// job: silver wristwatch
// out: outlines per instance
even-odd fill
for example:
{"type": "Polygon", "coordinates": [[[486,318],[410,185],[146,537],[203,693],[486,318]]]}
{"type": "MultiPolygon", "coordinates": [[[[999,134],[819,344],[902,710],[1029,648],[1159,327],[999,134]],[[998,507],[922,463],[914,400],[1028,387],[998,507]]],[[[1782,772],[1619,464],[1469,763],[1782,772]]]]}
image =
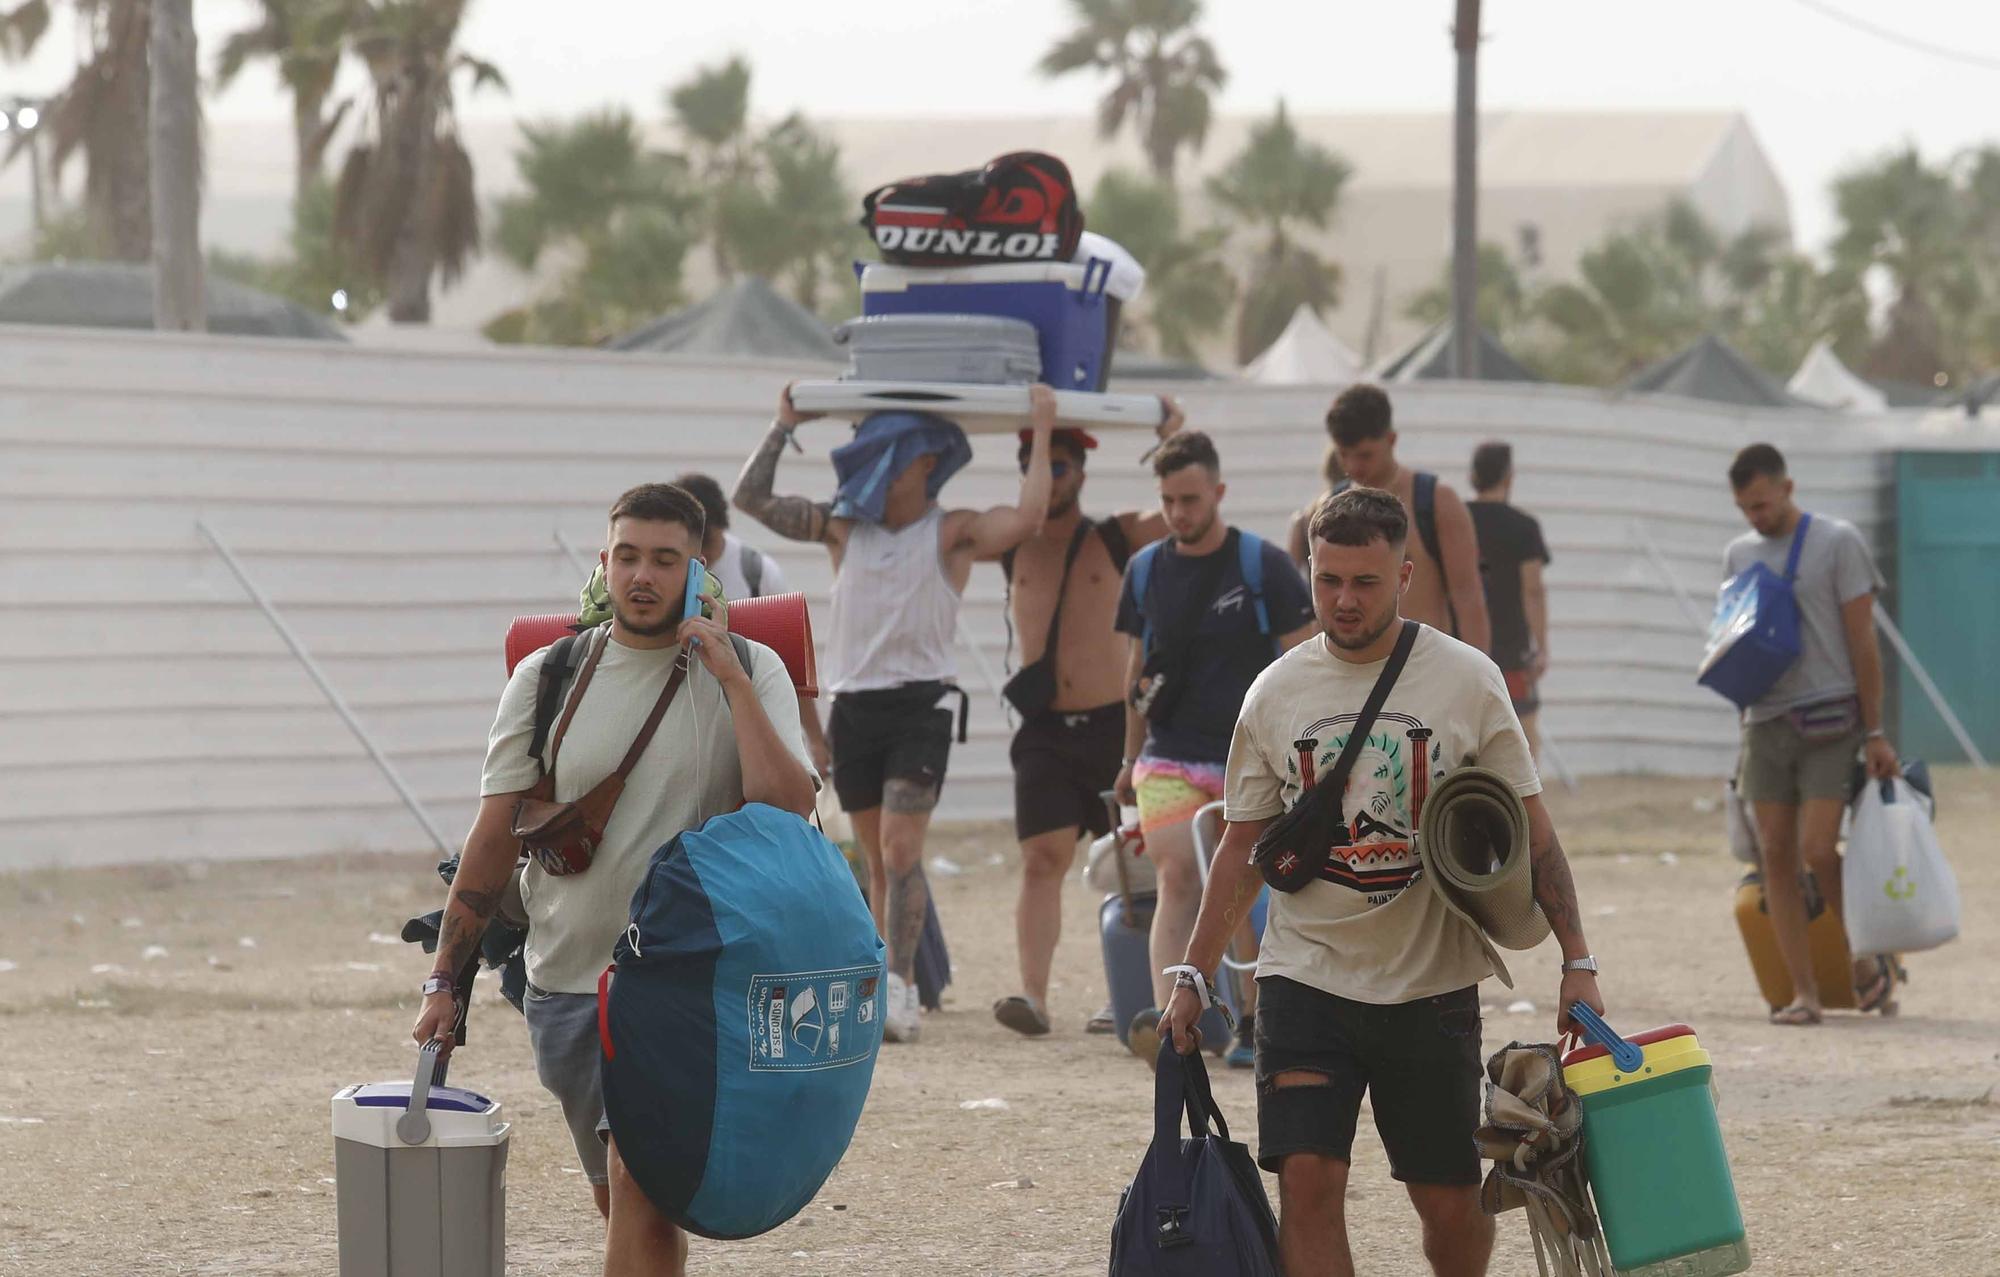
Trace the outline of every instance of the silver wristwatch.
{"type": "Polygon", "coordinates": [[[1599,967],[1597,960],[1591,954],[1577,959],[1565,961],[1561,964],[1561,972],[1566,973],[1579,971],[1594,974],[1598,973],[1599,967]]]}

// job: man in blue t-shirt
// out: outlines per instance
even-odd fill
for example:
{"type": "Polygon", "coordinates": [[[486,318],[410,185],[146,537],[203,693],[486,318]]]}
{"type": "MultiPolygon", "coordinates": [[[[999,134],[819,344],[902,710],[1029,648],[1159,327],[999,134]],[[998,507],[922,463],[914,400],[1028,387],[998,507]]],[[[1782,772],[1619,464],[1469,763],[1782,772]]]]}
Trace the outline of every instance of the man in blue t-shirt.
{"type": "MultiPolygon", "coordinates": [[[[1129,1039],[1132,1050],[1150,1063],[1157,1057],[1159,1015],[1173,984],[1162,969],[1181,960],[1196,919],[1203,886],[1193,847],[1192,821],[1202,806],[1222,798],[1224,769],[1242,701],[1251,683],[1278,654],[1308,639],[1316,630],[1309,590],[1283,549],[1226,525],[1218,509],[1226,490],[1213,442],[1202,432],[1182,432],[1164,441],[1153,462],[1169,536],[1135,556],[1125,571],[1116,628],[1130,637],[1124,762],[1116,786],[1121,801],[1137,805],[1148,858],[1157,870],[1158,896],[1149,940],[1155,1005],[1134,1018],[1129,1039]]],[[[1245,991],[1244,1014],[1230,1063],[1249,1066],[1255,987],[1245,991]]],[[[1254,950],[1256,938],[1246,927],[1240,941],[1254,950]]]]}

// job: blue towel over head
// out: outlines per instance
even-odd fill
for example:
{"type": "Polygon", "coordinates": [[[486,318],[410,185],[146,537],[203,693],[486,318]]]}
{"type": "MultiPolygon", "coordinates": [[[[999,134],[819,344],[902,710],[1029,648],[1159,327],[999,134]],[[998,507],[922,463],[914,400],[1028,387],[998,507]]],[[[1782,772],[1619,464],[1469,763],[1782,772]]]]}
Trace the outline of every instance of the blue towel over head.
{"type": "Polygon", "coordinates": [[[860,423],[852,440],[833,450],[832,459],[838,482],[832,510],[834,517],[881,522],[890,484],[907,466],[921,456],[935,454],[939,459],[927,481],[928,495],[934,500],[948,479],[971,460],[971,447],[959,425],[932,413],[899,410],[873,413],[860,423]]]}

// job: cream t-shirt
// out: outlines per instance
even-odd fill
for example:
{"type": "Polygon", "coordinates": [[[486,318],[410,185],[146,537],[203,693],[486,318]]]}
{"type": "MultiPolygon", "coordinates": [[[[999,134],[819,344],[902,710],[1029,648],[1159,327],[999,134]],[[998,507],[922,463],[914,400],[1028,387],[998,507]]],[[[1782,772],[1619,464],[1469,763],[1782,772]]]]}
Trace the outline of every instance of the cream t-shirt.
{"type": "MultiPolygon", "coordinates": [[[[525,954],[528,980],[547,992],[592,993],[629,918],[631,901],[656,851],[682,832],[743,805],[743,780],[726,693],[697,657],[692,657],[688,675],[626,783],[589,869],[577,875],[551,876],[531,862],[523,877],[523,897],[530,923],[525,954]]],[[[611,640],[564,738],[555,776],[555,800],[575,801],[614,771],[647,719],[679,654],[679,648],[636,649],[611,640]]],[[[541,772],[529,751],[540,667],[549,650],[544,648],[519,662],[503,694],[492,730],[481,785],[482,796],[520,792],[534,786],[541,772]]],[[[801,733],[796,694],[782,659],[771,649],[751,641],[751,675],[758,698],[780,739],[810,774],[812,768],[801,733]]]]}
{"type": "MultiPolygon", "coordinates": [[[[1476,932],[1422,885],[1422,868],[1411,839],[1413,782],[1420,767],[1435,781],[1451,770],[1473,763],[1500,773],[1523,797],[1541,792],[1540,782],[1499,669],[1482,652],[1428,626],[1421,632],[1348,777],[1343,806],[1352,845],[1334,849],[1335,882],[1323,876],[1295,893],[1273,893],[1257,975],[1282,976],[1351,1000],[1381,1005],[1417,1000],[1476,984],[1494,971],[1476,932]],[[1415,756],[1412,728],[1429,728],[1428,757],[1415,756]]],[[[1320,635],[1274,661],[1249,689],[1234,733],[1226,775],[1225,814],[1229,821],[1268,820],[1288,809],[1302,793],[1298,741],[1310,738],[1316,780],[1330,773],[1385,662],[1356,665],[1339,659],[1320,635]]]]}

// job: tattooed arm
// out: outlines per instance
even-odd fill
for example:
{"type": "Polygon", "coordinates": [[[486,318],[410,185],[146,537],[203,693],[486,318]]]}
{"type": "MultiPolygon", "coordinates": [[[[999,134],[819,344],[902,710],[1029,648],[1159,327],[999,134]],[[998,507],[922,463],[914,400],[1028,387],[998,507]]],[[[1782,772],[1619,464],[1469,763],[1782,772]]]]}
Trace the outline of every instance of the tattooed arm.
{"type": "MultiPolygon", "coordinates": [[[[460,865],[448,893],[434,964],[434,973],[454,978],[474,953],[490,919],[497,910],[519,854],[519,840],[512,835],[512,815],[519,793],[484,796],[462,851],[460,865]]],[[[426,997],[412,1035],[419,1045],[440,1038],[448,1052],[456,1015],[454,997],[447,991],[426,997]]]]}
{"type": "Polygon", "coordinates": [[[836,545],[844,537],[845,521],[832,518],[830,504],[795,495],[774,495],[775,472],[783,449],[793,442],[794,428],[814,415],[801,414],[792,406],[789,385],[781,395],[777,416],[759,449],[744,463],[731,499],[734,506],[787,539],[836,545]]]}
{"type": "MultiPolygon", "coordinates": [[[[1572,874],[1545,804],[1538,793],[1523,800],[1527,812],[1534,898],[1549,922],[1564,962],[1589,955],[1572,874]]],[[[1571,1031],[1568,1007],[1580,999],[1602,1015],[1605,1009],[1593,973],[1576,971],[1563,973],[1559,998],[1557,1032],[1571,1031]]]]}

